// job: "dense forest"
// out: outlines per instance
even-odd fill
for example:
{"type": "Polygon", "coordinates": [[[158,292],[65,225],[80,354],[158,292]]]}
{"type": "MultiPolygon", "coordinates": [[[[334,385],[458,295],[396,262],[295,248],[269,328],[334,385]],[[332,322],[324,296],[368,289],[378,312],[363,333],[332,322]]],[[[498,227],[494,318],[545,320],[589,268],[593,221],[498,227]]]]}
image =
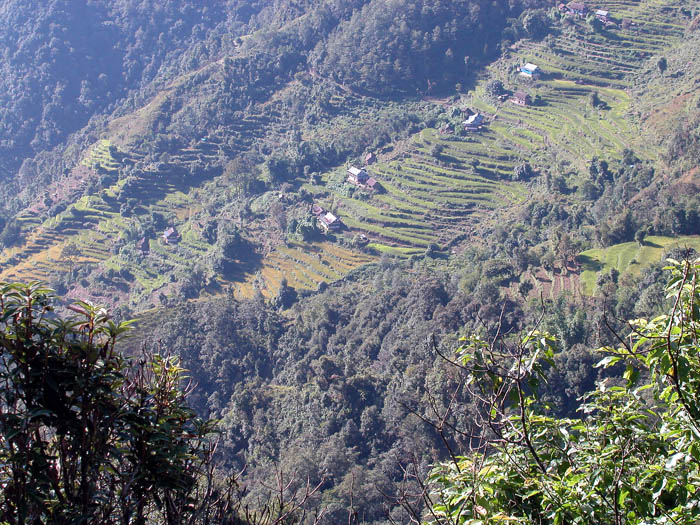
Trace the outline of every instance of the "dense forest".
{"type": "MultiPolygon", "coordinates": [[[[274,86],[274,78],[281,75],[289,78],[302,67],[311,67],[357,87],[385,93],[393,92],[399,84],[403,93],[427,89],[428,84],[464,80],[464,75],[452,66],[456,60],[477,62],[494,51],[498,43],[498,24],[508,14],[518,14],[519,6],[495,9],[490,2],[452,2],[436,5],[413,2],[392,2],[389,10],[380,2],[327,2],[320,5],[287,1],[263,2],[239,1],[222,4],[218,2],[193,3],[184,1],[160,3],[122,1],[106,4],[91,1],[71,2],[54,0],[48,3],[4,1],[1,11],[3,55],[2,60],[2,161],[6,179],[27,159],[56,147],[94,118],[133,109],[179,75],[193,71],[232,52],[240,44],[242,35],[255,34],[244,41],[250,51],[242,54],[242,70],[230,72],[238,84],[259,76],[266,90],[274,86]],[[453,17],[456,12],[470,12],[469,17],[453,17]],[[279,30],[289,20],[296,21],[290,27],[279,30]],[[359,39],[365,47],[349,45],[359,39]],[[481,35],[492,35],[485,43],[481,35]],[[350,47],[356,55],[343,52],[350,47]]],[[[236,95],[233,102],[245,107],[247,100],[236,95]]]]}
{"type": "MultiPolygon", "coordinates": [[[[600,505],[589,512],[568,504],[551,464],[530,494],[527,477],[542,470],[541,458],[563,465],[544,436],[555,426],[593,448],[576,430],[577,423],[609,402],[601,383],[628,388],[623,398],[638,409],[636,387],[662,389],[662,365],[625,349],[632,319],[651,318],[689,299],[667,283],[666,258],[679,261],[675,271],[691,281],[700,240],[698,149],[699,6],[676,0],[601,2],[605,15],[540,0],[487,1],[477,0],[235,0],[230,2],[53,0],[44,3],[0,0],[0,281],[45,281],[66,301],[62,304],[45,288],[4,288],[7,304],[34,293],[49,319],[98,315],[70,337],[82,342],[95,318],[105,338],[123,321],[136,319],[129,336],[110,343],[140,364],[143,386],[155,368],[168,371],[181,425],[172,442],[198,458],[195,470],[171,471],[178,492],[156,483],[141,507],[124,500],[108,512],[142,513],[149,504],[164,522],[211,507],[212,516],[232,508],[242,523],[478,523],[485,515],[553,523],[586,520],[632,524],[642,513],[641,499],[653,494],[656,512],[674,513],[680,497],[657,478],[637,490],[631,481],[616,497],[632,515],[600,505]],[[489,461],[495,477],[507,470],[509,449],[498,438],[508,441],[530,474],[509,478],[460,478],[476,461],[489,461]],[[270,488],[284,479],[300,497],[276,506],[270,488]],[[530,364],[515,383],[505,369],[514,357],[530,364]],[[361,167],[375,187],[351,179],[350,167],[361,167]],[[533,447],[523,438],[530,427],[542,433],[533,447]],[[601,346],[619,357],[598,366],[601,346]],[[544,336],[537,346],[524,335],[535,329],[544,336]],[[521,399],[499,398],[499,385],[521,399]],[[491,488],[498,493],[487,506],[481,498],[491,488]],[[527,423],[508,423],[514,414],[527,415],[527,423]],[[484,408],[485,398],[500,406],[494,414],[484,408]],[[235,494],[235,506],[215,506],[235,494]],[[459,506],[466,493],[474,505],[459,506]]],[[[83,366],[79,351],[45,326],[52,366],[83,366]]],[[[115,380],[107,386],[105,402],[136,408],[138,396],[115,380]]],[[[641,396],[648,409],[672,420],[675,400],[664,394],[641,396]]],[[[107,499],[129,485],[112,474],[95,482],[107,499]]],[[[8,342],[20,337],[24,315],[2,318],[8,342]]],[[[653,461],[663,466],[681,447],[671,435],[653,461]]],[[[147,477],[131,459],[114,459],[106,448],[102,460],[147,477]]],[[[132,381],[131,361],[116,358],[112,365],[132,381]]],[[[137,435],[131,421],[119,420],[124,436],[137,435]]],[[[635,412],[616,412],[625,425],[634,425],[635,412]]],[[[100,382],[114,379],[88,360],[100,382]]],[[[54,416],[42,414],[40,424],[53,429],[54,416]]],[[[56,430],[72,448],[71,430],[56,430]]]]}

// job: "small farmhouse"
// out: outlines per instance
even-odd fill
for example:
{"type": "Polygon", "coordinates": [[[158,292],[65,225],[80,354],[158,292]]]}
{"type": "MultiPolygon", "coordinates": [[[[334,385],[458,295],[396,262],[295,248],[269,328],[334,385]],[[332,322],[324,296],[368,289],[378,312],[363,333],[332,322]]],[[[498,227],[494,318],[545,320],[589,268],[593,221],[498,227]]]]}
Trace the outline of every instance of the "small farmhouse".
{"type": "Polygon", "coordinates": [[[531,63],[528,63],[520,67],[520,76],[525,78],[532,79],[536,79],[540,77],[541,72],[538,66],[531,63]]]}
{"type": "Polygon", "coordinates": [[[526,106],[531,104],[531,97],[526,93],[522,91],[516,91],[513,95],[510,100],[517,105],[526,106]]]}
{"type": "Polygon", "coordinates": [[[588,10],[584,3],[578,2],[570,2],[567,4],[567,8],[570,13],[576,16],[582,17],[586,16],[588,10]]]}
{"type": "Polygon", "coordinates": [[[480,129],[483,123],[483,115],[479,113],[476,113],[471,115],[462,123],[465,130],[468,131],[475,131],[480,129]]]}
{"type": "Polygon", "coordinates": [[[150,247],[148,239],[144,236],[136,243],[136,249],[143,255],[147,255],[150,251],[150,247]]]}
{"type": "Polygon", "coordinates": [[[366,170],[354,167],[348,169],[347,181],[352,184],[353,184],[359,188],[366,189],[373,191],[379,187],[378,181],[372,177],[370,177],[366,170]]]}
{"type": "Polygon", "coordinates": [[[312,204],[310,211],[313,216],[318,217],[326,211],[320,206],[316,204],[312,204]]]}
{"type": "Polygon", "coordinates": [[[375,163],[377,159],[375,153],[371,152],[366,155],[364,160],[365,164],[366,165],[370,165],[375,163]]]}
{"type": "Polygon", "coordinates": [[[165,244],[177,244],[180,240],[180,235],[174,227],[170,227],[162,234],[162,239],[165,244]]]}
{"type": "Polygon", "coordinates": [[[353,166],[347,170],[347,181],[351,183],[356,185],[365,183],[369,177],[368,173],[364,169],[360,169],[353,166]]]}
{"type": "Polygon", "coordinates": [[[379,184],[377,180],[372,177],[369,177],[363,187],[371,191],[374,191],[379,188],[379,184]]]}
{"type": "Polygon", "coordinates": [[[596,18],[602,22],[607,23],[610,21],[609,12],[605,10],[599,10],[596,10],[595,14],[596,18]]]}
{"type": "Polygon", "coordinates": [[[325,232],[332,231],[336,231],[342,228],[342,222],[340,219],[330,212],[327,212],[318,216],[319,225],[325,232]]]}

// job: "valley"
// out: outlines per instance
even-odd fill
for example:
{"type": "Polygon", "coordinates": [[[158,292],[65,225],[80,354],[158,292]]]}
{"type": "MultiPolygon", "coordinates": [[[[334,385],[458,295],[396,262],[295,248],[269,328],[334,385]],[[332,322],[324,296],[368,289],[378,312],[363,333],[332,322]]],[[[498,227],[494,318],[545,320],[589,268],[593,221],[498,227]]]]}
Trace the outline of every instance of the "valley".
{"type": "MultiPolygon", "coordinates": [[[[192,417],[216,419],[216,431],[205,438],[215,446],[216,483],[235,471],[238,515],[271,505],[274,480],[287,479],[287,493],[304,494],[292,522],[332,524],[405,524],[435,503],[406,499],[440,484],[430,473],[443,468],[449,481],[464,458],[479,458],[474,433],[488,441],[500,427],[482,424],[491,417],[466,370],[487,363],[495,373],[478,379],[513,381],[512,369],[539,381],[539,398],[526,406],[505,397],[497,402],[505,426],[519,406],[530,427],[551,424],[535,437],[570,442],[558,433],[580,419],[588,394],[618,396],[634,382],[627,362],[598,367],[601,349],[624,352],[632,319],[652,319],[668,307],[666,259],[689,260],[700,254],[700,3],[683,0],[605,0],[590,2],[455,0],[232,0],[228,2],[117,0],[111,3],[51,0],[49,8],[0,0],[5,43],[18,39],[0,59],[9,89],[0,94],[0,177],[0,282],[43,281],[62,298],[45,320],[60,340],[60,315],[99,313],[104,337],[111,337],[120,321],[136,320],[118,346],[128,364],[171,358],[192,417]],[[94,31],[79,31],[83,18],[94,31]],[[306,495],[304,483],[319,490],[306,495]]],[[[622,411],[648,402],[649,393],[610,407],[622,411]]],[[[279,525],[268,515],[247,515],[250,524],[279,525]]],[[[534,397],[536,381],[510,392],[534,397]]],[[[524,483],[546,478],[535,465],[524,483]]],[[[653,475],[671,470],[664,457],[653,475]]],[[[643,490],[670,497],[660,485],[643,490]]]]}

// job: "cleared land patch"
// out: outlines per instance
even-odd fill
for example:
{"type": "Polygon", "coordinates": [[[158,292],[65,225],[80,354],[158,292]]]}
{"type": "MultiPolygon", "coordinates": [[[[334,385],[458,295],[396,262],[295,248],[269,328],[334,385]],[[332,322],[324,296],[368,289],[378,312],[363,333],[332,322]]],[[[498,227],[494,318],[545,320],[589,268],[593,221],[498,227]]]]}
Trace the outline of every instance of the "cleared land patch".
{"type": "Polygon", "coordinates": [[[638,276],[642,270],[660,261],[663,255],[674,248],[691,248],[700,252],[700,236],[687,236],[676,238],[657,236],[648,236],[642,246],[636,242],[628,242],[601,249],[588,250],[579,254],[578,260],[581,265],[581,283],[584,294],[590,295],[594,292],[598,275],[609,272],[613,268],[620,272],[621,276],[627,274],[638,276]]]}

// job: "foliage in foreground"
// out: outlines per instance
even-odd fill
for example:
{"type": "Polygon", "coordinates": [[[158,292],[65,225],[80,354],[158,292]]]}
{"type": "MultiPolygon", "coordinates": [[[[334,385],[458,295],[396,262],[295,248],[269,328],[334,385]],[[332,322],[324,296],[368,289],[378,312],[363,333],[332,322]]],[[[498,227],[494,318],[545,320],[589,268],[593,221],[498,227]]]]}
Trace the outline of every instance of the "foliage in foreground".
{"type": "Polygon", "coordinates": [[[127,331],[128,323],[114,324],[103,310],[82,302],[69,307],[76,315],[65,320],[53,315],[53,293],[38,283],[3,285],[0,289],[0,407],[0,520],[11,524],[28,522],[141,523],[153,519],[168,523],[183,523],[200,515],[214,496],[209,468],[212,448],[209,438],[214,422],[199,419],[186,404],[186,392],[180,388],[184,372],[175,359],[154,354],[134,364],[115,351],[115,343],[127,331]]]}
{"type": "Polygon", "coordinates": [[[213,457],[217,441],[211,438],[216,431],[216,421],[199,418],[187,400],[193,388],[177,358],[153,353],[136,360],[124,357],[115,346],[132,322],[114,323],[105,310],[81,301],[67,307],[76,315],[66,318],[55,315],[56,296],[39,282],[26,284],[0,284],[0,522],[10,525],[28,523],[131,524],[159,523],[178,524],[279,525],[297,523],[318,523],[324,512],[321,508],[307,514],[306,503],[320,488],[279,473],[251,506],[246,499],[247,489],[238,483],[237,477],[218,474],[213,457]]]}
{"type": "Polygon", "coordinates": [[[583,397],[578,420],[550,418],[537,398],[537,385],[552,362],[554,340],[547,334],[533,330],[515,345],[500,339],[488,341],[474,336],[458,349],[455,364],[463,374],[463,387],[480,406],[483,419],[463,434],[470,436],[470,452],[434,467],[429,477],[429,488],[424,494],[429,509],[426,521],[436,524],[535,523],[569,524],[574,523],[697,523],[700,518],[700,369],[700,262],[672,262],[667,293],[672,306],[669,312],[651,320],[631,320],[629,336],[619,339],[619,346],[599,349],[607,355],[597,366],[624,369],[621,379],[601,382],[596,390],[583,397]]]}

